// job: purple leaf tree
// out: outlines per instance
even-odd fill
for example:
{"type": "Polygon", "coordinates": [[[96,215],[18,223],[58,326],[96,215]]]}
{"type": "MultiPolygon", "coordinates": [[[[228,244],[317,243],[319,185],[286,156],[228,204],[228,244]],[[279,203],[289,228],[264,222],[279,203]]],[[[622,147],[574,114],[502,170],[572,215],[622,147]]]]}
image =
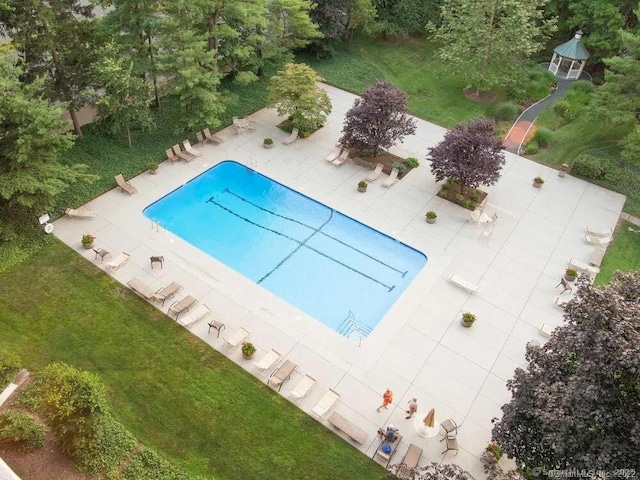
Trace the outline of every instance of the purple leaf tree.
{"type": "Polygon", "coordinates": [[[389,148],[406,136],[415,133],[416,123],[407,112],[406,94],[385,80],[379,80],[376,85],[369,88],[363,92],[362,96],[355,101],[351,109],[347,112],[342,131],[343,134],[338,143],[343,148],[364,152],[377,156],[380,150],[389,148]]]}
{"type": "Polygon", "coordinates": [[[527,370],[518,368],[507,386],[512,395],[511,401],[502,407],[503,417],[493,426],[493,437],[507,453],[525,467],[543,472],[554,469],[574,469],[608,472],[639,472],[640,466],[640,273],[636,271],[618,272],[609,285],[594,287],[585,276],[578,280],[577,295],[567,303],[564,324],[555,329],[549,341],[542,346],[527,346],[527,370]]]}
{"type": "Polygon", "coordinates": [[[457,180],[462,195],[466,187],[473,188],[483,185],[494,185],[500,177],[500,171],[505,162],[502,144],[496,134],[494,123],[490,120],[482,117],[457,125],[445,135],[444,139],[437,145],[429,149],[428,158],[431,164],[431,171],[437,182],[449,178],[457,180]]]}

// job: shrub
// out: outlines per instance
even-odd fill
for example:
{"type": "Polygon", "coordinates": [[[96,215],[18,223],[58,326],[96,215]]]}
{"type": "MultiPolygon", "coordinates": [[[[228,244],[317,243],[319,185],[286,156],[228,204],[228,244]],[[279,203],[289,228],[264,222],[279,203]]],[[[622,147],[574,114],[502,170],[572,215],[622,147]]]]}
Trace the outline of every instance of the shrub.
{"type": "Polygon", "coordinates": [[[474,210],[477,206],[477,202],[473,202],[475,201],[468,199],[466,199],[462,201],[462,206],[467,209],[474,210]]]}
{"type": "Polygon", "coordinates": [[[405,165],[410,168],[415,168],[419,167],[420,164],[417,158],[413,157],[408,157],[404,162],[405,165]]]}
{"type": "Polygon", "coordinates": [[[21,366],[21,362],[19,358],[13,354],[7,351],[0,351],[0,391],[2,391],[14,378],[19,371],[21,366]]]}
{"type": "Polygon", "coordinates": [[[463,321],[464,321],[467,323],[472,323],[476,321],[476,316],[473,314],[469,312],[465,312],[462,316],[463,321]]]}
{"type": "Polygon", "coordinates": [[[157,170],[158,168],[158,163],[154,162],[150,162],[148,166],[148,170],[153,171],[157,170]]]}
{"type": "Polygon", "coordinates": [[[244,342],[242,345],[241,350],[243,355],[248,356],[249,356],[253,355],[256,351],[256,347],[250,342],[244,342]]]}
{"type": "Polygon", "coordinates": [[[594,179],[604,179],[607,172],[600,159],[591,155],[583,154],[576,158],[571,165],[571,170],[573,174],[584,177],[594,179]]]}
{"type": "Polygon", "coordinates": [[[120,478],[124,480],[186,480],[198,478],[183,472],[150,449],[145,448],[134,455],[123,470],[120,478]]]}
{"type": "Polygon", "coordinates": [[[578,275],[578,274],[577,270],[568,268],[565,273],[567,276],[572,277],[577,277],[578,275]]]}
{"type": "Polygon", "coordinates": [[[552,139],[553,135],[552,131],[544,127],[537,127],[533,140],[537,143],[538,146],[543,148],[548,146],[552,139]]]}
{"type": "Polygon", "coordinates": [[[427,211],[425,215],[427,219],[433,219],[437,218],[437,214],[436,213],[432,211],[427,211]]]}
{"type": "Polygon", "coordinates": [[[503,451],[501,447],[494,441],[493,441],[487,446],[486,451],[490,453],[494,456],[496,461],[500,460],[503,454],[503,451]]]}
{"type": "Polygon", "coordinates": [[[586,80],[579,80],[574,82],[571,86],[571,91],[583,93],[587,94],[591,94],[594,90],[594,88],[591,82],[586,80]]]}
{"type": "Polygon", "coordinates": [[[497,105],[493,110],[491,116],[497,121],[512,121],[517,117],[518,113],[518,107],[516,104],[508,102],[504,102],[497,105]]]}
{"type": "Polygon", "coordinates": [[[366,181],[363,180],[359,182],[358,185],[359,188],[366,188],[368,185],[366,181]]]}
{"type": "Polygon", "coordinates": [[[0,443],[15,443],[21,445],[23,451],[29,452],[42,447],[44,443],[45,433],[45,428],[35,420],[32,416],[14,411],[5,411],[0,414],[0,443]]]}
{"type": "Polygon", "coordinates": [[[533,179],[533,181],[536,183],[541,184],[545,183],[544,179],[542,177],[538,176],[533,179]]]}
{"type": "Polygon", "coordinates": [[[270,145],[274,143],[273,139],[269,138],[266,138],[263,140],[263,144],[268,145],[270,145]]]}
{"type": "Polygon", "coordinates": [[[403,163],[397,162],[393,162],[392,164],[392,168],[396,168],[397,169],[399,173],[401,173],[406,170],[407,166],[403,163]]]}
{"type": "Polygon", "coordinates": [[[539,145],[535,140],[531,140],[525,147],[525,154],[528,155],[533,155],[539,152],[539,145]]]}
{"type": "Polygon", "coordinates": [[[565,123],[569,123],[576,118],[579,112],[579,108],[577,108],[570,102],[566,99],[562,99],[555,103],[553,107],[553,111],[559,116],[560,116],[565,123]]]}

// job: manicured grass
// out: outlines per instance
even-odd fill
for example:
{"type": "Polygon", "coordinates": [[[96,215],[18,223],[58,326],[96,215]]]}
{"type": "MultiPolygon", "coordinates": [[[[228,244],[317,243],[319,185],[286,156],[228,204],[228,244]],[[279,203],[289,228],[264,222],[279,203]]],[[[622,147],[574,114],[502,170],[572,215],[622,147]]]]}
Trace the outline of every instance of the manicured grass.
{"type": "Polygon", "coordinates": [[[613,242],[608,247],[607,252],[603,260],[600,268],[600,272],[596,278],[595,284],[600,285],[608,283],[613,277],[614,270],[630,271],[628,270],[636,270],[640,264],[640,227],[626,221],[622,221],[616,230],[613,242]]]}
{"type": "Polygon", "coordinates": [[[386,78],[399,88],[407,93],[410,112],[419,117],[449,128],[459,122],[482,115],[487,115],[491,105],[471,101],[464,96],[464,82],[451,76],[446,70],[446,66],[436,57],[436,46],[425,38],[397,42],[375,41],[368,40],[355,43],[351,50],[337,50],[332,58],[318,61],[308,56],[300,56],[297,60],[309,63],[329,83],[338,87],[358,94],[375,83],[377,79],[386,78]]]}
{"type": "Polygon", "coordinates": [[[63,361],[80,368],[96,372],[106,384],[115,415],[141,441],[154,448],[188,472],[223,479],[329,479],[383,479],[384,470],[257,379],[204,343],[62,244],[54,242],[30,257],[26,262],[0,275],[0,348],[20,355],[28,369],[35,371],[54,361],[63,361]]]}

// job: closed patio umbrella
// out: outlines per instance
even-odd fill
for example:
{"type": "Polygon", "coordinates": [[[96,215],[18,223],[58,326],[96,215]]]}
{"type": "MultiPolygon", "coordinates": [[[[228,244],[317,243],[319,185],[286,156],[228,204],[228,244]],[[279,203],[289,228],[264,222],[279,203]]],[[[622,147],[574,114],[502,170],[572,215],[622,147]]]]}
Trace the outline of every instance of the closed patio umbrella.
{"type": "Polygon", "coordinates": [[[424,425],[429,428],[433,428],[434,427],[435,419],[435,409],[431,408],[423,420],[424,425]]]}

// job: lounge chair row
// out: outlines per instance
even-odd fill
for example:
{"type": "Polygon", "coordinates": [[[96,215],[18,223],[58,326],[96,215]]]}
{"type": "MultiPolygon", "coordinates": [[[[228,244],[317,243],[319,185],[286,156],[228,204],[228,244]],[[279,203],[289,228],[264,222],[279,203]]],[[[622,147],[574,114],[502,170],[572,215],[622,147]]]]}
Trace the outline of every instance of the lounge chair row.
{"type": "Polygon", "coordinates": [[[201,152],[193,147],[191,145],[189,140],[184,140],[183,143],[184,150],[181,150],[179,144],[174,145],[171,149],[167,149],[166,152],[167,159],[173,163],[177,161],[183,160],[189,162],[201,155],[201,152]]]}
{"type": "MultiPolygon", "coordinates": [[[[182,289],[183,287],[176,282],[171,282],[168,286],[155,290],[150,287],[143,282],[136,278],[132,278],[127,284],[133,291],[142,297],[150,301],[159,301],[163,305],[166,300],[172,297],[182,289]]],[[[187,298],[193,299],[193,297],[188,296],[187,298]]]]}

